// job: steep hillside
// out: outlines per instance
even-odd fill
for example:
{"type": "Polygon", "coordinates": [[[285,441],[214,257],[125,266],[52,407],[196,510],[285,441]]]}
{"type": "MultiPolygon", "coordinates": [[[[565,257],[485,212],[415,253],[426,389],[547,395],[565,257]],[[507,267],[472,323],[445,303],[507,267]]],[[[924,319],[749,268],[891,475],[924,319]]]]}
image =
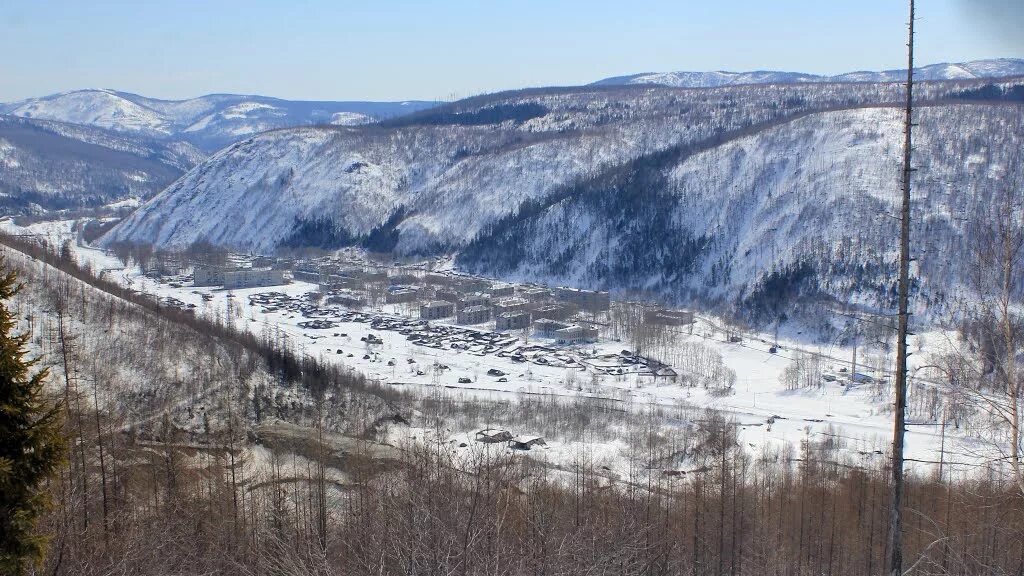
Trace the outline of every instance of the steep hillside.
{"type": "MultiPolygon", "coordinates": [[[[864,108],[812,114],[692,155],[685,151],[642,159],[625,170],[613,170],[575,186],[547,202],[493,226],[462,251],[458,262],[468,269],[510,278],[545,278],[555,282],[643,292],[679,301],[699,301],[764,319],[788,307],[785,300],[794,296],[836,298],[889,310],[894,297],[897,221],[888,215],[897,213],[902,118],[897,108],[864,108]]],[[[973,261],[963,246],[971,241],[971,227],[991,220],[992,198],[1014,182],[1024,181],[1024,123],[1019,105],[968,105],[929,106],[918,111],[914,244],[920,247],[918,304],[939,315],[959,294],[973,261]]]]}
{"type": "MultiPolygon", "coordinates": [[[[713,143],[729,135],[814,110],[898,101],[899,85],[834,85],[802,86],[762,85],[705,90],[629,87],[532,90],[480,97],[398,118],[379,126],[304,128],[263,133],[221,151],[144,206],[114,230],[109,239],[133,240],[174,247],[205,240],[244,250],[269,251],[283,245],[343,246],[362,242],[372,248],[406,253],[457,250],[488,225],[598,170],[676,146],[713,143]]],[[[939,84],[922,86],[922,97],[937,98],[965,86],[939,84]]]]}
{"type": "Polygon", "coordinates": [[[436,103],[415,101],[403,102],[340,102],[288,101],[268,97],[219,94],[178,101],[161,100],[110,90],[79,90],[0,106],[0,112],[16,116],[73,123],[155,138],[181,137],[209,153],[255,133],[277,128],[317,124],[362,122],[390,117],[431,107],[436,103]]]}
{"type": "MultiPolygon", "coordinates": [[[[532,90],[476,98],[371,126],[281,130],[260,135],[223,150],[146,204],[106,235],[105,242],[126,240],[181,247],[202,240],[242,250],[269,252],[284,246],[342,247],[359,244],[372,250],[401,253],[460,253],[460,265],[488,274],[649,291],[682,301],[699,299],[726,307],[738,302],[760,307],[758,290],[768,281],[830,296],[849,289],[852,272],[881,283],[890,256],[882,239],[892,237],[878,216],[894,188],[900,128],[889,113],[871,107],[896,105],[902,88],[897,84],[807,84],[803,85],[758,85],[696,90],[638,87],[532,90]],[[834,268],[827,267],[829,249],[844,251],[834,268]]],[[[995,154],[1014,149],[1020,135],[1019,105],[999,102],[982,104],[982,96],[1017,94],[1016,84],[922,83],[920,97],[935,106],[922,113],[921,178],[943,182],[942,192],[952,186],[962,211],[982,207],[985,191],[965,193],[991,183],[975,178],[976,171],[999,170],[995,154]],[[963,97],[976,103],[951,105],[963,97]]],[[[961,228],[945,219],[932,222],[940,241],[956,244],[961,228]]],[[[884,306],[888,286],[866,282],[859,297],[884,306]]],[[[1003,158],[1005,169],[1019,170],[1019,161],[1003,158]]],[[[927,202],[945,201],[934,192],[927,202]]]]}
{"type": "Polygon", "coordinates": [[[93,207],[134,197],[146,199],[161,190],[203,159],[204,154],[190,144],[175,140],[156,140],[115,133],[95,128],[0,115],[0,209],[6,214],[23,214],[41,210],[93,207]]]}
{"type": "MultiPolygon", "coordinates": [[[[746,84],[825,82],[899,82],[905,80],[905,70],[861,71],[831,76],[817,75],[795,72],[766,71],[736,72],[715,71],[711,72],[687,72],[643,73],[607,78],[593,83],[597,85],[659,85],[690,88],[711,87],[746,84]]],[[[915,69],[916,79],[924,81],[959,80],[1024,76],[1024,60],[1006,58],[951,64],[937,64],[915,69]]]]}

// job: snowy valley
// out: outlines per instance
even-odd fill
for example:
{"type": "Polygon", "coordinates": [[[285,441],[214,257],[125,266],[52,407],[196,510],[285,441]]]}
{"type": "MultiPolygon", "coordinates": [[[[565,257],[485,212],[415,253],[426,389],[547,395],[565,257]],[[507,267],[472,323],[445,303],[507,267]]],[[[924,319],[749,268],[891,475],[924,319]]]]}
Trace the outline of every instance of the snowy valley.
{"type": "MultiPolygon", "coordinates": [[[[34,415],[2,430],[26,430],[53,444],[51,470],[35,483],[55,505],[31,517],[53,542],[34,574],[272,574],[284,576],[370,574],[729,576],[764,572],[790,576],[878,574],[904,534],[910,576],[1019,575],[1024,567],[1024,436],[1021,432],[1024,332],[1024,60],[1006,58],[921,67],[912,99],[897,70],[824,75],[772,71],[635,73],[582,86],[523,88],[444,102],[295,101],[226,94],[167,101],[114,90],[79,90],[0,105],[0,366],[0,426],[18,394],[34,415]]],[[[46,455],[40,446],[0,454],[0,494],[16,458],[46,455]]]]}

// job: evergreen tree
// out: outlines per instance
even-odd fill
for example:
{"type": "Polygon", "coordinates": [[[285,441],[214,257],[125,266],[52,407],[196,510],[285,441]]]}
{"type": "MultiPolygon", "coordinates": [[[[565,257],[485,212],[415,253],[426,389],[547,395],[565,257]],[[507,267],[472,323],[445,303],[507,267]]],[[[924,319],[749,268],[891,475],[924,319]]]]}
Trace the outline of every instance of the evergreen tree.
{"type": "Polygon", "coordinates": [[[44,388],[47,370],[29,373],[36,361],[25,359],[28,335],[15,335],[16,319],[4,303],[20,291],[15,273],[8,270],[0,279],[0,574],[23,574],[35,562],[41,561],[45,550],[46,538],[36,532],[36,522],[49,503],[43,483],[61,463],[65,444],[61,431],[61,408],[47,399],[44,388]]]}

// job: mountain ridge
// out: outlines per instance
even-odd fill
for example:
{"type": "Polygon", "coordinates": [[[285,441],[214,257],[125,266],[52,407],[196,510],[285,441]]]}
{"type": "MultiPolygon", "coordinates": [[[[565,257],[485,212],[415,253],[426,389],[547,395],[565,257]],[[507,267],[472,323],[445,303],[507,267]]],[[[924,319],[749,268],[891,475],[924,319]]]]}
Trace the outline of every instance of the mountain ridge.
{"type": "Polygon", "coordinates": [[[91,208],[132,198],[144,200],[154,195],[204,159],[206,155],[186,141],[174,139],[154,139],[133,134],[120,133],[84,125],[34,119],[0,114],[0,207],[8,214],[30,214],[49,210],[91,208]]]}
{"type": "Polygon", "coordinates": [[[258,95],[212,94],[181,100],[165,100],[109,89],[80,89],[0,105],[0,114],[85,125],[154,138],[180,138],[188,141],[208,153],[253,134],[275,128],[332,123],[365,123],[431,107],[437,103],[414,100],[393,102],[288,100],[258,95]]]}
{"type": "MultiPolygon", "coordinates": [[[[701,88],[748,84],[785,83],[901,82],[905,80],[906,74],[905,68],[879,71],[855,71],[834,75],[822,75],[799,72],[764,70],[734,72],[721,70],[702,72],[691,71],[647,72],[608,77],[592,83],[591,85],[659,85],[686,88],[701,88]]],[[[1024,58],[997,58],[955,63],[941,63],[915,68],[915,79],[923,81],[983,79],[1024,76],[1024,58]]]]}

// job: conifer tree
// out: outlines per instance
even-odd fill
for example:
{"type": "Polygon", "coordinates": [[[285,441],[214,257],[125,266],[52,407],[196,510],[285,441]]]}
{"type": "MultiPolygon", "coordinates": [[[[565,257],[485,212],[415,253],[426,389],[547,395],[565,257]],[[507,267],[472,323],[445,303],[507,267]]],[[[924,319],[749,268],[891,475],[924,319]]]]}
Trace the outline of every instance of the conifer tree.
{"type": "MultiPolygon", "coordinates": [[[[36,360],[25,359],[28,335],[15,335],[16,319],[4,303],[20,291],[15,273],[9,270],[0,277],[0,573],[16,575],[25,573],[30,566],[41,561],[45,550],[46,538],[36,532],[36,522],[49,503],[44,482],[61,464],[65,444],[61,431],[61,407],[49,400],[44,390],[47,370],[31,373],[36,360]]],[[[0,270],[4,269],[0,259],[0,270]]]]}

